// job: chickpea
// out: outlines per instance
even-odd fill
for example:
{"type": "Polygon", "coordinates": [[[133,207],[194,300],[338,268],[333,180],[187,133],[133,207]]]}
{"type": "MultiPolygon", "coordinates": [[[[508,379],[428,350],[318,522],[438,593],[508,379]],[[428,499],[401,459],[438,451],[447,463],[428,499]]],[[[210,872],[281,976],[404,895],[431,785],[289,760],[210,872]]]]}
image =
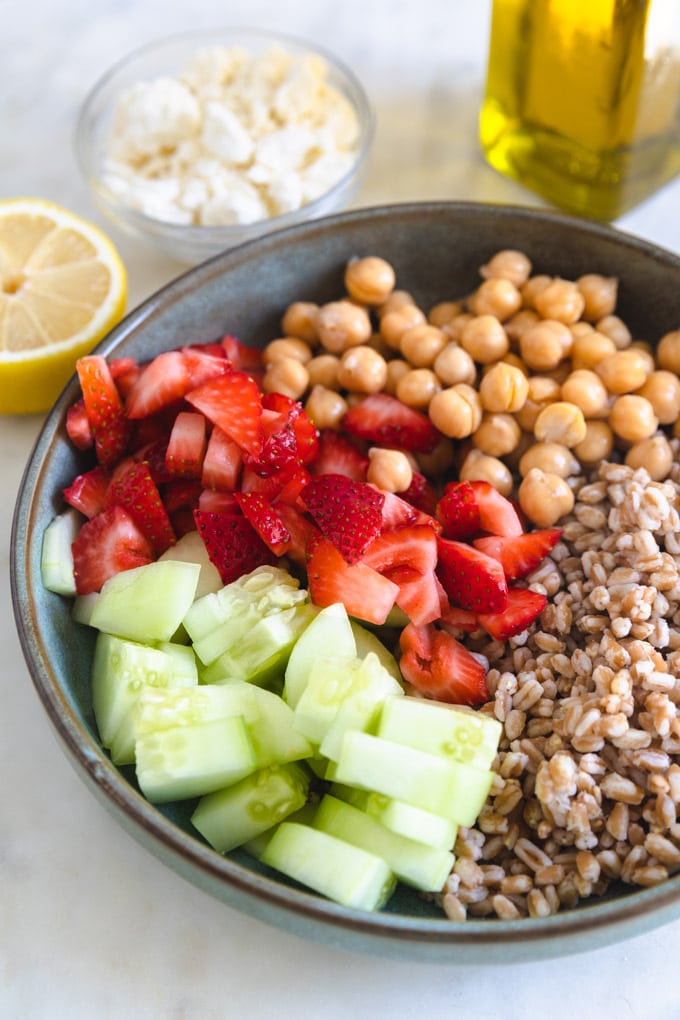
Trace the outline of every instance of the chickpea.
{"type": "Polygon", "coordinates": [[[482,282],[471,297],[468,303],[471,311],[477,315],[491,314],[495,316],[502,322],[509,318],[518,311],[522,304],[522,296],[517,287],[509,279],[492,278],[482,282]]]}
{"type": "Polygon", "coordinates": [[[301,340],[292,337],[276,338],[269,342],[263,350],[263,358],[265,366],[272,364],[276,361],[285,358],[291,358],[299,361],[305,364],[312,358],[312,352],[308,344],[301,340]]]}
{"type": "Polygon", "coordinates": [[[449,339],[459,343],[463,330],[468,322],[472,321],[475,317],[471,312],[462,312],[455,316],[442,328],[449,339]]]}
{"type": "Polygon", "coordinates": [[[490,279],[499,278],[508,280],[518,288],[522,286],[529,278],[531,271],[531,263],[526,254],[518,250],[510,249],[503,249],[494,254],[479,270],[484,279],[490,279]]]}
{"type": "Polygon", "coordinates": [[[558,331],[552,328],[550,324],[543,321],[523,332],[519,339],[519,349],[522,359],[529,368],[538,372],[543,372],[551,370],[557,367],[565,356],[565,344],[558,331]]]}
{"type": "Polygon", "coordinates": [[[580,408],[573,404],[562,400],[550,404],[539,413],[534,426],[534,434],[539,441],[557,442],[571,448],[583,440],[586,434],[586,427],[584,415],[580,408]]]}
{"type": "Polygon", "coordinates": [[[646,380],[649,373],[649,365],[644,353],[631,348],[620,350],[601,361],[595,366],[595,371],[611,394],[618,394],[630,393],[640,388],[646,380]]]}
{"type": "Polygon", "coordinates": [[[316,322],[318,311],[318,305],[313,302],[298,301],[290,304],[284,313],[281,324],[283,332],[286,336],[298,338],[311,346],[315,346],[319,340],[316,322]]]}
{"type": "Polygon", "coordinates": [[[594,322],[606,316],[614,313],[617,301],[618,281],[615,277],[606,277],[595,273],[583,275],[576,280],[576,284],[584,299],[584,308],[581,316],[589,322],[594,322]]]}
{"type": "Polygon", "coordinates": [[[477,375],[476,367],[472,358],[458,343],[450,342],[440,353],[436,358],[433,364],[434,371],[444,385],[454,385],[458,383],[465,383],[471,385],[475,383],[477,375]]]}
{"type": "Polygon", "coordinates": [[[667,437],[660,432],[634,444],[628,451],[625,458],[625,464],[636,469],[641,467],[645,468],[653,481],[662,481],[667,478],[673,464],[673,452],[667,437]]]}
{"type": "Polygon", "coordinates": [[[547,319],[553,319],[568,325],[574,323],[581,317],[585,304],[585,299],[575,283],[557,277],[535,295],[534,303],[537,313],[547,319]]]}
{"type": "Polygon", "coordinates": [[[396,279],[395,271],[389,262],[382,258],[375,256],[367,256],[350,259],[345,269],[344,282],[348,295],[354,300],[367,305],[379,305],[385,302],[395,287],[396,279]]]}
{"type": "Polygon", "coordinates": [[[430,419],[436,428],[446,436],[452,438],[461,439],[472,435],[481,424],[482,410],[479,394],[470,386],[462,383],[443,389],[433,396],[428,409],[430,419]]]}
{"type": "Polygon", "coordinates": [[[499,361],[485,374],[480,383],[479,392],[483,409],[492,412],[515,412],[521,409],[527,398],[529,387],[528,381],[524,373],[515,367],[499,361]]]}
{"type": "Polygon", "coordinates": [[[298,360],[290,357],[279,359],[270,364],[266,370],[263,380],[263,388],[265,392],[279,392],[296,400],[300,399],[308,388],[309,376],[305,365],[298,360]]]}
{"type": "Polygon", "coordinates": [[[408,458],[402,451],[384,448],[374,447],[368,450],[369,463],[367,473],[367,481],[386,492],[402,492],[410,486],[413,476],[413,469],[408,458]]]}
{"type": "Polygon", "coordinates": [[[537,468],[544,472],[558,475],[565,478],[578,473],[580,465],[573,453],[568,447],[560,443],[545,441],[531,444],[524,453],[519,462],[519,472],[524,478],[532,469],[537,468]]]}
{"type": "Polygon", "coordinates": [[[642,355],[646,361],[648,368],[648,372],[653,372],[656,368],[656,362],[653,347],[649,342],[642,340],[634,340],[630,345],[629,349],[637,352],[642,355]]]}
{"type": "Polygon", "coordinates": [[[400,348],[402,355],[416,368],[431,367],[437,356],[448,343],[448,338],[442,330],[427,323],[422,323],[408,329],[401,335],[400,348]]]}
{"type": "Polygon", "coordinates": [[[341,387],[361,393],[376,393],[383,390],[387,377],[387,363],[381,355],[366,344],[347,349],[342,355],[338,368],[338,381],[341,387]]]}
{"type": "Polygon", "coordinates": [[[661,425],[673,424],[680,416],[680,380],[675,372],[661,369],[650,373],[642,387],[636,391],[636,394],[649,400],[661,425]]]}
{"type": "Polygon", "coordinates": [[[382,336],[377,332],[373,332],[367,341],[365,346],[368,346],[378,353],[386,360],[391,359],[395,353],[384,340],[382,336]]]}
{"type": "Polygon", "coordinates": [[[524,513],[537,527],[544,528],[553,526],[566,514],[570,513],[573,508],[575,500],[574,495],[566,480],[556,474],[533,468],[524,478],[519,486],[518,495],[520,506],[524,513]]]}
{"type": "Polygon", "coordinates": [[[433,306],[430,310],[427,316],[427,321],[432,325],[438,328],[444,327],[455,317],[463,312],[463,307],[461,303],[457,301],[444,301],[433,306]]]}
{"type": "Polygon", "coordinates": [[[366,343],[372,332],[370,317],[366,309],[346,299],[329,302],[320,307],[317,317],[317,327],[321,343],[326,350],[334,354],[340,354],[350,347],[366,343]]]}
{"type": "Polygon", "coordinates": [[[572,448],[582,465],[593,466],[610,457],[614,444],[614,437],[611,428],[607,422],[602,420],[591,420],[586,422],[586,434],[583,440],[572,448]]]}
{"type": "Polygon", "coordinates": [[[466,457],[459,471],[460,480],[475,481],[473,480],[487,481],[506,497],[510,496],[513,490],[513,481],[512,474],[508,467],[498,458],[484,454],[478,450],[472,450],[466,457]]]}
{"type": "Polygon", "coordinates": [[[468,352],[474,361],[480,364],[487,364],[500,360],[509,352],[509,340],[504,328],[499,319],[492,315],[478,315],[466,323],[461,332],[460,343],[464,350],[468,352]]]}
{"type": "Polygon", "coordinates": [[[545,407],[561,398],[561,385],[554,379],[548,376],[536,375],[530,377],[528,381],[528,391],[527,398],[524,404],[516,413],[516,419],[521,428],[527,431],[533,432],[536,419],[541,410],[545,407]]]}
{"type": "Polygon", "coordinates": [[[336,391],[317,383],[312,388],[305,403],[305,410],[318,429],[338,429],[341,420],[348,408],[347,401],[336,391]]]}
{"type": "Polygon", "coordinates": [[[580,369],[570,373],[570,374],[561,386],[562,399],[579,407],[586,418],[592,418],[608,413],[608,391],[601,379],[594,371],[584,369],[580,369]]]}
{"type": "Polygon", "coordinates": [[[379,319],[391,311],[396,311],[405,306],[410,306],[416,304],[410,293],[402,289],[398,290],[394,289],[384,302],[375,309],[379,319]]]}
{"type": "Polygon", "coordinates": [[[537,445],[532,432],[523,431],[522,429],[517,447],[503,458],[512,471],[519,474],[519,464],[524,453],[532,446],[537,445]]]}
{"type": "Polygon", "coordinates": [[[509,414],[484,412],[480,425],[472,436],[472,441],[475,447],[483,453],[495,457],[502,457],[514,450],[518,445],[521,433],[521,429],[515,418],[509,414]]]}
{"type": "Polygon", "coordinates": [[[380,334],[389,347],[399,351],[402,337],[405,332],[415,326],[426,322],[425,316],[421,309],[414,304],[405,304],[396,310],[387,312],[380,320],[380,334]]]}
{"type": "Polygon", "coordinates": [[[603,317],[597,321],[596,326],[597,331],[603,333],[611,338],[619,350],[626,348],[632,340],[632,336],[626,324],[616,315],[612,314],[603,317]]]}
{"type": "Polygon", "coordinates": [[[433,396],[441,390],[441,384],[437,376],[432,370],[424,368],[410,370],[403,374],[397,382],[395,392],[397,397],[404,403],[411,407],[418,409],[427,409],[433,396]]]}
{"type": "Polygon", "coordinates": [[[398,383],[402,376],[411,371],[411,366],[405,360],[396,358],[387,361],[386,379],[384,389],[389,393],[395,395],[398,383]]]}
{"type": "Polygon", "coordinates": [[[610,412],[609,423],[615,435],[622,439],[632,443],[651,437],[657,429],[659,423],[651,403],[643,397],[632,394],[625,394],[616,398],[610,412]]]}
{"type": "MultiPolygon", "coordinates": [[[[528,378],[531,376],[529,370],[520,357],[512,351],[510,351],[500,359],[503,363],[513,366],[519,370],[528,378]]],[[[484,366],[483,370],[483,374],[490,370],[492,364],[484,366]]]]}
{"type": "Polygon", "coordinates": [[[524,332],[541,321],[539,316],[534,310],[526,308],[522,308],[504,323],[505,331],[511,343],[515,344],[519,341],[524,332]]]}
{"type": "Polygon", "coordinates": [[[613,340],[604,334],[592,329],[590,331],[574,337],[571,354],[573,369],[592,369],[599,363],[616,352],[617,348],[613,340]]]}
{"type": "Polygon", "coordinates": [[[306,365],[309,378],[309,386],[312,387],[318,384],[330,389],[338,388],[337,376],[339,363],[339,357],[329,354],[322,354],[312,358],[306,365]]]}
{"type": "Polygon", "coordinates": [[[430,477],[434,477],[442,475],[450,469],[454,463],[456,452],[456,446],[450,438],[442,436],[438,441],[435,447],[430,453],[426,454],[422,453],[418,454],[418,463],[421,470],[430,477]]]}
{"type": "Polygon", "coordinates": [[[659,368],[680,374],[680,329],[666,333],[660,340],[656,349],[656,355],[659,368]]]}
{"type": "Polygon", "coordinates": [[[552,281],[552,277],[544,274],[531,276],[520,289],[523,307],[531,309],[535,309],[535,299],[542,289],[548,286],[552,281]]]}

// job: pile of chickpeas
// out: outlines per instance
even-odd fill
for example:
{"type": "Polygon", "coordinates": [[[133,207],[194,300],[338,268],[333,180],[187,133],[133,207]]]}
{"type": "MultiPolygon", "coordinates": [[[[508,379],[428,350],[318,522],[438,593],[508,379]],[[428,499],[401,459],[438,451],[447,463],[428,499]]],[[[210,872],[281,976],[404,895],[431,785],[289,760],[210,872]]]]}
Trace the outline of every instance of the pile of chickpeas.
{"type": "Polygon", "coordinates": [[[634,467],[644,466],[655,481],[667,477],[673,457],[668,435],[680,436],[680,329],[664,335],[654,349],[648,341],[635,338],[616,312],[618,280],[591,272],[573,280],[533,273],[530,259],[522,251],[507,249],[496,253],[480,269],[481,283],[463,299],[442,301],[425,312],[407,291],[397,289],[394,268],[379,256],[354,257],[345,267],[345,296],[321,305],[297,300],[284,311],[281,335],[264,348],[264,390],[281,392],[301,401],[319,429],[337,429],[346,410],[368,395],[384,391],[427,415],[443,437],[432,454],[417,456],[376,447],[369,450],[368,480],[390,492],[407,490],[416,469],[433,478],[455,472],[460,479],[486,479],[505,495],[515,494],[526,516],[539,527],[551,527],[575,505],[571,482],[580,472],[614,456],[634,467]]]}

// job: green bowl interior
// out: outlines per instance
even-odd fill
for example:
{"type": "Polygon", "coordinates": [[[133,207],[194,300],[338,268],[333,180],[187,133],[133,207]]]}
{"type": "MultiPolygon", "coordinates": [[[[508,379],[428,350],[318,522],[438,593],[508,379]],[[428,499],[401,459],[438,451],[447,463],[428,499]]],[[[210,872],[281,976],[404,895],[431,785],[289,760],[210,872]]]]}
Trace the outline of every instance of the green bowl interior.
{"type": "MultiPolygon", "coordinates": [[[[220,856],[204,844],[189,823],[191,804],[154,808],[139,794],[132,769],[117,770],[99,745],[88,688],[94,634],[71,620],[69,601],[42,589],[40,578],[41,535],[51,518],[62,509],[61,490],[92,461],[72,449],[65,434],[65,412],[79,394],[74,377],[49,414],[28,463],[16,505],[12,541],[11,580],[16,623],[32,680],[64,750],[81,777],[127,831],[170,867],[211,894],[267,922],[353,950],[434,961],[498,963],[576,952],[634,935],[672,919],[680,910],[680,877],[652,890],[622,893],[549,919],[508,922],[473,919],[461,925],[446,921],[438,909],[403,887],[383,912],[373,915],[338,907],[283,880],[243,853],[220,856]]],[[[591,271],[620,278],[619,312],[638,338],[653,341],[680,324],[680,258],[608,228],[559,215],[519,208],[459,203],[413,204],[348,212],[281,231],[225,253],[184,274],[130,314],[96,349],[104,355],[127,355],[143,360],[179,344],[212,340],[229,331],[250,345],[262,345],[279,333],[282,312],[293,299],[325,301],[341,294],[344,265],[354,255],[380,254],[394,264],[398,286],[408,289],[423,307],[466,294],[479,282],[478,268],[497,250],[517,247],[529,255],[537,271],[572,278],[591,271]]]]}

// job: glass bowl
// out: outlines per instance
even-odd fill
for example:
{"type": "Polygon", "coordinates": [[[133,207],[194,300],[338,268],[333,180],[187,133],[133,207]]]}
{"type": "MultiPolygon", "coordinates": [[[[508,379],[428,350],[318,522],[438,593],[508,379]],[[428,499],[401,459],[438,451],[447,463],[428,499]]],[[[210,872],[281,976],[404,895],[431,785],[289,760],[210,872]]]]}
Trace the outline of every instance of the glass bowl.
{"type": "MultiPolygon", "coordinates": [[[[74,143],[76,159],[98,207],[119,229],[158,248],[166,255],[185,264],[196,264],[222,251],[271,231],[337,211],[348,205],[360,186],[374,132],[374,117],[367,95],[353,72],[325,50],[307,41],[263,30],[237,27],[184,33],[147,44],[122,59],[101,77],[84,100],[77,120],[74,143]],[[282,202],[269,202],[264,217],[246,222],[205,224],[196,222],[197,216],[183,209],[181,214],[193,215],[193,222],[174,222],[158,215],[152,203],[142,199],[140,190],[132,198],[110,172],[110,146],[119,100],[142,82],[149,84],[169,77],[176,80],[198,53],[215,54],[219,47],[232,52],[240,51],[256,61],[278,51],[298,61],[308,57],[323,72],[322,85],[340,96],[356,117],[356,137],[346,149],[352,160],[343,159],[335,171],[334,182],[325,192],[310,188],[302,199],[282,185],[282,202]]],[[[233,147],[223,153],[238,179],[230,185],[232,196],[252,164],[254,157],[235,156],[233,147]]],[[[173,96],[156,94],[148,101],[145,112],[160,116],[173,102],[173,96]]],[[[188,142],[178,140],[181,111],[173,106],[175,139],[172,152],[188,142]]],[[[196,94],[200,108],[200,125],[205,125],[206,102],[212,97],[205,90],[196,94]]],[[[148,172],[165,177],[167,161],[159,172],[157,159],[155,171],[147,161],[148,172]]],[[[236,220],[254,215],[244,208],[233,215],[236,220]]],[[[279,175],[285,171],[271,164],[266,173],[279,175]]],[[[218,139],[218,146],[233,144],[233,134],[227,142],[218,139]]],[[[324,124],[312,126],[327,137],[324,124]]],[[[159,159],[165,160],[167,149],[158,149],[159,159]]],[[[216,160],[203,149],[202,160],[216,160]]],[[[283,148],[284,163],[291,148],[283,148]]],[[[242,91],[233,99],[245,100],[242,91]]],[[[164,143],[159,129],[158,144],[164,143]]],[[[271,121],[271,110],[263,113],[271,121]]]]}
{"type": "MultiPolygon", "coordinates": [[[[49,521],[63,508],[62,489],[92,463],[87,454],[79,453],[67,439],[66,415],[81,391],[74,376],[47,417],[26,468],[14,514],[10,574],[16,623],[31,679],[57,737],[78,774],[119,824],[163,863],[217,899],[262,920],[310,939],[353,951],[412,961],[478,965],[522,962],[586,951],[645,932],[680,916],[680,872],[651,889],[618,886],[599,899],[590,899],[550,916],[501,920],[477,917],[461,922],[446,919],[440,907],[402,886],[383,911],[369,912],[337,905],[284,879],[241,850],[222,856],[208,846],[191,826],[187,804],[153,805],[143,798],[130,767],[117,768],[101,745],[96,728],[89,681],[94,632],[72,620],[70,600],[43,589],[40,564],[42,535],[49,521]]],[[[357,254],[380,254],[394,265],[399,285],[407,287],[421,307],[430,307],[444,296],[470,293],[478,280],[478,270],[496,250],[518,247],[544,272],[570,279],[595,271],[619,278],[620,314],[636,335],[657,338],[680,324],[680,257],[610,228],[546,211],[468,203],[415,203],[349,211],[267,235],[190,269],[129,314],[96,348],[101,356],[146,359],[184,343],[188,332],[197,344],[229,333],[255,347],[278,335],[282,313],[293,300],[330,301],[341,291],[347,259],[357,254]]]]}

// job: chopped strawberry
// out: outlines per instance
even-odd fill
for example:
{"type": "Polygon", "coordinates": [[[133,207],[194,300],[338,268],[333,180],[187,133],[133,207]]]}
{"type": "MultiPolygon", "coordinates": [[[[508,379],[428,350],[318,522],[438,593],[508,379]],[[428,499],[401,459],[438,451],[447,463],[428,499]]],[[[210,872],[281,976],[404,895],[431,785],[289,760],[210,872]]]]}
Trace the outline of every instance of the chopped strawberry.
{"type": "Polygon", "coordinates": [[[505,537],[493,535],[479,538],[474,541],[475,547],[498,560],[502,565],[507,580],[511,581],[525,576],[537,567],[559,541],[562,531],[557,528],[535,530],[518,536],[505,537]]]}
{"type": "Polygon", "coordinates": [[[547,600],[545,595],[528,589],[516,588],[511,588],[508,593],[507,606],[503,612],[492,614],[479,614],[479,623],[495,640],[504,641],[526,629],[536,619],[546,606],[547,600]]]}
{"type": "Polygon", "coordinates": [[[349,564],[359,560],[370,544],[381,533],[383,495],[377,490],[364,482],[355,482],[343,475],[313,476],[300,495],[309,512],[324,536],[332,542],[349,564]]]}
{"type": "Polygon", "coordinates": [[[274,562],[276,558],[243,514],[210,512],[199,509],[194,511],[196,526],[204,542],[209,558],[217,569],[224,584],[228,584],[261,565],[274,562]]]}
{"type": "Polygon", "coordinates": [[[317,457],[311,467],[312,473],[320,475],[327,474],[343,474],[355,481],[366,481],[369,461],[367,455],[348,437],[332,429],[322,429],[319,434],[319,444],[317,457]]]}
{"type": "Polygon", "coordinates": [[[272,504],[260,494],[253,492],[249,493],[237,492],[235,498],[244,515],[249,521],[269,548],[278,556],[284,555],[291,543],[291,536],[283,521],[272,504]]]}
{"type": "Polygon", "coordinates": [[[237,488],[243,465],[243,459],[241,449],[236,442],[232,439],[218,426],[214,426],[210,434],[202,466],[201,480],[204,487],[218,490],[233,491],[237,488]]]}
{"type": "Polygon", "coordinates": [[[159,555],[171,546],[176,540],[167,512],[162,502],[159,490],[151,475],[148,464],[142,461],[135,463],[111,482],[109,493],[110,502],[124,508],[129,514],[150,543],[156,555],[159,555]]]}
{"type": "Polygon", "coordinates": [[[399,528],[414,524],[419,516],[419,511],[411,504],[396,494],[389,492],[383,492],[382,519],[382,530],[386,532],[393,531],[399,528]]]}
{"type": "Polygon", "coordinates": [[[501,494],[497,489],[488,482],[474,479],[471,483],[479,509],[480,517],[480,528],[490,534],[507,536],[512,535],[519,535],[523,533],[523,526],[512,502],[501,494]]]}
{"type": "Polygon", "coordinates": [[[178,540],[184,535],[188,533],[196,530],[196,525],[194,520],[192,507],[181,507],[169,514],[170,519],[173,531],[178,540]]]}
{"type": "Polygon", "coordinates": [[[193,509],[198,507],[201,494],[203,490],[199,479],[189,478],[174,478],[162,485],[162,497],[165,508],[170,516],[181,509],[193,509]]]}
{"type": "Polygon", "coordinates": [[[295,438],[295,456],[298,462],[304,465],[310,464],[317,458],[319,450],[319,432],[300,402],[280,393],[270,392],[262,395],[262,404],[264,409],[276,412],[280,416],[281,426],[292,428],[295,438]]]}
{"type": "Polygon", "coordinates": [[[207,444],[206,419],[200,412],[179,412],[172,427],[166,450],[165,461],[168,471],[174,476],[193,478],[200,478],[202,473],[202,466],[207,444]]]}
{"type": "Polygon", "coordinates": [[[129,425],[124,413],[123,405],[105,358],[100,355],[89,355],[77,360],[76,368],[80,383],[87,417],[94,440],[95,450],[98,462],[106,466],[111,466],[125,453],[129,436],[129,425]]]}
{"type": "Polygon", "coordinates": [[[501,563],[470,545],[439,537],[438,542],[439,558],[437,572],[440,580],[451,602],[463,608],[486,613],[502,612],[506,608],[508,593],[507,584],[501,563]]]}
{"type": "Polygon", "coordinates": [[[94,445],[94,439],[85,408],[84,400],[81,398],[69,407],[67,411],[65,425],[67,434],[70,440],[76,448],[82,451],[89,449],[94,445]]]}
{"type": "Polygon", "coordinates": [[[362,562],[348,564],[330,540],[322,537],[314,542],[307,564],[309,590],[313,602],[318,606],[323,607],[336,603],[343,603],[349,615],[377,625],[383,624],[394,605],[399,589],[397,585],[362,562]]]}
{"type": "Polygon", "coordinates": [[[132,457],[133,461],[143,461],[147,463],[152,477],[157,486],[169,482],[174,477],[168,468],[166,459],[168,443],[167,429],[162,436],[135,451],[132,457]]]}
{"type": "Polygon", "coordinates": [[[291,503],[277,501],[275,505],[277,514],[291,537],[286,552],[286,556],[300,567],[306,568],[308,556],[317,540],[321,537],[321,533],[314,523],[307,516],[291,503]]]}
{"type": "Polygon", "coordinates": [[[420,472],[415,469],[412,473],[412,479],[411,483],[407,489],[400,492],[400,496],[406,501],[425,513],[434,516],[436,512],[438,495],[435,486],[420,472]]]}
{"type": "Polygon", "coordinates": [[[348,410],[341,420],[341,427],[354,436],[377,444],[415,452],[427,453],[432,451],[442,436],[430,421],[426,414],[409,407],[392,395],[385,393],[376,393],[369,395],[348,410]]]}
{"type": "Polygon", "coordinates": [[[480,530],[480,511],[473,486],[470,481],[457,481],[446,484],[443,494],[436,507],[436,515],[443,527],[443,535],[448,538],[456,540],[464,540],[470,538],[480,530]]]}
{"type": "Polygon", "coordinates": [[[144,565],[154,560],[153,547],[124,508],[116,505],[109,507],[82,525],[72,547],[75,581],[78,594],[88,594],[99,591],[109,578],[122,571],[144,565]]]}
{"type": "Polygon", "coordinates": [[[247,373],[260,372],[263,366],[263,353],[261,349],[248,346],[244,344],[231,334],[227,334],[221,339],[221,344],[233,368],[247,373]]]}
{"type": "Polygon", "coordinates": [[[262,405],[258,387],[252,378],[242,372],[232,371],[203,384],[186,395],[187,400],[213,423],[218,426],[246,452],[257,459],[262,451],[264,437],[262,422],[262,405]]]}
{"type": "Polygon", "coordinates": [[[128,417],[132,419],[145,418],[183,398],[187,392],[190,378],[189,367],[180,350],[172,350],[158,355],[143,366],[139,376],[126,396],[125,405],[128,417]]]}
{"type": "Polygon", "coordinates": [[[405,627],[400,636],[401,653],[399,664],[405,680],[426,697],[451,703],[474,706],[488,700],[484,666],[458,641],[451,635],[432,624],[417,626],[411,623],[405,627]]]}
{"type": "Polygon", "coordinates": [[[63,494],[67,503],[77,509],[88,518],[92,518],[102,511],[107,505],[107,497],[111,476],[109,470],[100,464],[94,468],[76,477],[69,487],[63,490],[63,494]]]}
{"type": "Polygon", "coordinates": [[[414,573],[414,576],[400,579],[395,574],[386,575],[400,586],[395,601],[397,606],[404,612],[411,622],[417,625],[424,625],[440,619],[442,610],[441,589],[434,571],[428,571],[422,574],[414,573]]]}
{"type": "Polygon", "coordinates": [[[383,532],[367,547],[361,559],[374,569],[391,577],[395,568],[408,567],[420,574],[433,571],[437,563],[437,538],[430,526],[415,524],[402,527],[394,531],[383,532]]]}
{"type": "Polygon", "coordinates": [[[132,386],[139,376],[141,368],[138,362],[133,357],[119,357],[109,360],[109,367],[118,391],[122,399],[125,399],[132,386]]]}
{"type": "Polygon", "coordinates": [[[472,633],[480,628],[478,614],[470,610],[464,609],[458,606],[449,605],[442,613],[441,620],[442,626],[456,630],[461,630],[468,633],[472,633]]]}
{"type": "Polygon", "coordinates": [[[240,508],[236,499],[235,493],[209,489],[203,489],[199,495],[198,504],[198,509],[208,512],[228,513],[241,514],[240,508]]]}
{"type": "Polygon", "coordinates": [[[181,348],[181,352],[184,358],[188,373],[188,382],[187,389],[191,390],[210,380],[218,377],[232,368],[223,347],[219,344],[215,345],[203,344],[205,345],[192,345],[181,348]]]}

